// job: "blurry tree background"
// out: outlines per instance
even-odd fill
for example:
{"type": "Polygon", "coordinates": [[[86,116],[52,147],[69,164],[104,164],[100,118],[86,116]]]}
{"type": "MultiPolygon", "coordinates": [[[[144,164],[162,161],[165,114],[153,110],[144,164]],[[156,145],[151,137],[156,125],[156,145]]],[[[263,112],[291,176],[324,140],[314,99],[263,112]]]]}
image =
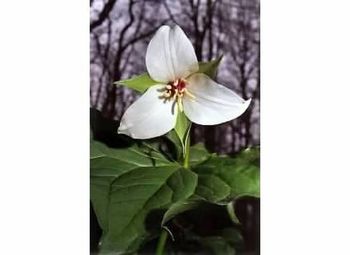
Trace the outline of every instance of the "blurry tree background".
{"type": "Polygon", "coordinates": [[[259,124],[260,72],[259,22],[259,0],[90,0],[91,13],[90,28],[90,43],[91,80],[90,103],[92,108],[100,110],[105,117],[115,120],[119,120],[126,109],[139,95],[130,89],[113,85],[114,81],[131,77],[146,71],[145,60],[146,47],[153,34],[163,24],[174,25],[175,23],[181,26],[193,44],[199,61],[208,61],[225,55],[219,67],[217,78],[218,82],[234,90],[245,99],[252,98],[251,106],[240,118],[224,124],[211,127],[207,127],[196,125],[192,128],[192,143],[203,142],[209,150],[221,153],[234,153],[248,146],[260,144],[259,124]]]}
{"type": "MultiPolygon", "coordinates": [[[[113,82],[146,72],[145,61],[146,49],[149,41],[160,26],[164,24],[170,25],[179,24],[193,43],[199,61],[207,61],[224,56],[219,67],[217,77],[218,82],[234,90],[245,99],[252,98],[252,103],[246,112],[239,118],[230,122],[214,126],[205,126],[193,125],[191,136],[191,143],[203,142],[209,150],[220,153],[231,154],[249,146],[260,144],[260,117],[259,113],[260,83],[259,10],[260,6],[259,0],[90,0],[90,40],[91,84],[90,99],[91,108],[99,110],[104,115],[104,120],[92,121],[95,125],[107,120],[114,120],[113,131],[117,131],[117,123],[126,109],[139,95],[128,88],[116,86],[113,82]]],[[[237,213],[242,223],[240,227],[244,238],[247,254],[259,254],[259,199],[243,199],[236,204],[237,213]]],[[[92,210],[91,225],[91,240],[92,250],[96,249],[101,232],[92,210]]],[[[207,224],[196,224],[204,228],[209,228],[211,234],[219,223],[207,224]]],[[[223,219],[223,215],[216,212],[207,217],[211,222],[215,219],[223,219]]],[[[225,222],[224,226],[231,226],[230,222],[225,222]]]]}

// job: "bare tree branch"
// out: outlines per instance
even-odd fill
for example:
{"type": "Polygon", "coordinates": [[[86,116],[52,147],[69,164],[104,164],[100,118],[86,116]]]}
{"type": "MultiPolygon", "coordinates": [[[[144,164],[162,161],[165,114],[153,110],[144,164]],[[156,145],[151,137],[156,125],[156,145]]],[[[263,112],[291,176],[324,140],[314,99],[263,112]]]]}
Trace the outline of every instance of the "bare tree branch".
{"type": "Polygon", "coordinates": [[[170,19],[175,23],[178,23],[175,18],[170,9],[168,5],[167,0],[164,0],[163,5],[164,3],[164,6],[168,14],[170,19]]]}
{"type": "Polygon", "coordinates": [[[96,20],[91,22],[90,25],[90,31],[91,31],[102,24],[107,18],[112,10],[114,6],[117,1],[118,0],[108,0],[106,4],[104,6],[97,19],[96,20]]]}

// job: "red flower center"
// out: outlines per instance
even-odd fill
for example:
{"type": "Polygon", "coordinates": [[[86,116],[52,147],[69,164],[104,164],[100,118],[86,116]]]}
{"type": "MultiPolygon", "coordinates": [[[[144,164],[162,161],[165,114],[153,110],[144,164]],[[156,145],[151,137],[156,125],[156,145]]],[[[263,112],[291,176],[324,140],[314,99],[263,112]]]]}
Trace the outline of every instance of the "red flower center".
{"type": "Polygon", "coordinates": [[[182,80],[183,79],[179,79],[172,82],[169,82],[167,86],[166,87],[166,94],[168,94],[170,98],[180,96],[178,97],[182,97],[185,91],[186,85],[186,81],[182,80]]]}

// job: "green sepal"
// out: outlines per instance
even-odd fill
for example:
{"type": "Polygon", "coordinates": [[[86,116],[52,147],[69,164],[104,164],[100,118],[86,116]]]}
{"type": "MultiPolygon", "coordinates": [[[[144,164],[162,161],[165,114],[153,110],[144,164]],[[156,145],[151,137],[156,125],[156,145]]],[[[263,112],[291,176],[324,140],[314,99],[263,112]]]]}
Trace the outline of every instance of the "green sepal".
{"type": "Polygon", "coordinates": [[[217,71],[217,69],[223,57],[223,55],[222,54],[219,58],[208,62],[199,62],[199,69],[198,73],[203,73],[207,75],[212,78],[215,78],[217,71]]]}
{"type": "Polygon", "coordinates": [[[182,152],[184,156],[186,153],[186,146],[190,131],[191,125],[191,123],[183,112],[179,112],[177,116],[177,119],[176,124],[174,129],[180,141],[182,148],[182,152]]]}
{"type": "MultiPolygon", "coordinates": [[[[124,80],[122,80],[114,82],[114,84],[124,86],[137,91],[141,93],[143,93],[150,87],[159,84],[161,84],[150,77],[148,73],[143,73],[132,78],[124,80]]],[[[207,75],[212,78],[214,78],[217,72],[217,69],[223,56],[220,56],[218,59],[207,62],[199,62],[199,69],[198,73],[203,73],[207,75]]]]}
{"type": "Polygon", "coordinates": [[[129,88],[137,91],[142,93],[146,91],[149,87],[159,84],[159,82],[155,81],[150,77],[148,73],[144,73],[142,74],[137,76],[129,79],[117,81],[113,84],[121,85],[125,86],[129,88]]]}

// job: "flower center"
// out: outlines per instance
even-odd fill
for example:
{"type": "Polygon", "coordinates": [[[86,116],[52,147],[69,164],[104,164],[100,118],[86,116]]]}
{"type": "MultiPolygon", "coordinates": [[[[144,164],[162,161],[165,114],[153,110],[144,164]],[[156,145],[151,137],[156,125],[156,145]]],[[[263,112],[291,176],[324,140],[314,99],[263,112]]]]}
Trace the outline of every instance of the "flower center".
{"type": "Polygon", "coordinates": [[[182,99],[184,95],[188,96],[192,99],[196,98],[186,89],[187,83],[187,81],[183,79],[178,79],[176,80],[168,83],[162,92],[163,92],[161,96],[158,98],[163,99],[164,99],[165,102],[169,100],[173,100],[177,103],[179,108],[181,112],[183,111],[182,100],[182,99]]]}
{"type": "Polygon", "coordinates": [[[186,81],[181,79],[179,79],[172,82],[169,82],[166,87],[166,92],[165,90],[164,96],[167,98],[172,98],[183,97],[185,91],[186,85],[186,81]]]}

